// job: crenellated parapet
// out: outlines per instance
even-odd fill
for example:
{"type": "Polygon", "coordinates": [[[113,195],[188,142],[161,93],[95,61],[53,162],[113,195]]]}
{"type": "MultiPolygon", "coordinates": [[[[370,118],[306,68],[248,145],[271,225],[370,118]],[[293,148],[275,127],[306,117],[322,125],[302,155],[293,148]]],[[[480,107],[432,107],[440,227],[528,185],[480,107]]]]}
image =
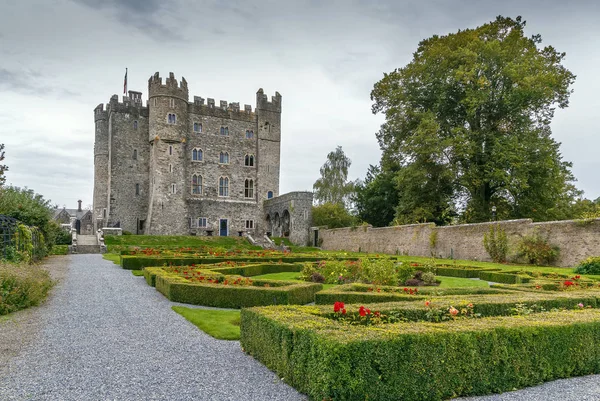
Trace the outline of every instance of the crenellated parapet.
{"type": "Polygon", "coordinates": [[[151,76],[148,82],[149,99],[158,96],[169,96],[178,98],[187,102],[189,97],[187,81],[183,77],[179,83],[172,72],[169,73],[169,77],[165,79],[164,85],[158,71],[152,76],[151,76]]]}
{"type": "Polygon", "coordinates": [[[194,96],[194,102],[189,104],[188,109],[189,113],[204,115],[221,118],[226,118],[244,121],[254,121],[255,117],[254,113],[250,105],[245,105],[243,110],[240,109],[240,103],[238,102],[229,103],[225,100],[220,100],[218,106],[213,98],[207,98],[205,103],[205,99],[198,96],[194,96]]]}
{"type": "Polygon", "coordinates": [[[109,103],[107,103],[105,112],[102,111],[104,105],[100,104],[95,110],[95,114],[96,118],[102,117],[107,119],[107,115],[112,112],[125,113],[135,115],[148,116],[148,108],[144,106],[142,100],[140,92],[129,91],[130,96],[123,96],[121,102],[119,102],[119,98],[116,94],[111,97],[109,103]],[[100,113],[107,113],[104,117],[100,113]]]}
{"type": "Polygon", "coordinates": [[[108,119],[108,112],[104,110],[104,105],[105,104],[101,103],[94,110],[94,118],[95,122],[108,119]]]}
{"type": "Polygon", "coordinates": [[[256,108],[262,110],[277,112],[281,113],[281,104],[282,98],[279,92],[275,92],[275,96],[271,96],[271,101],[268,100],[268,96],[264,92],[262,88],[257,91],[256,102],[256,108]]]}

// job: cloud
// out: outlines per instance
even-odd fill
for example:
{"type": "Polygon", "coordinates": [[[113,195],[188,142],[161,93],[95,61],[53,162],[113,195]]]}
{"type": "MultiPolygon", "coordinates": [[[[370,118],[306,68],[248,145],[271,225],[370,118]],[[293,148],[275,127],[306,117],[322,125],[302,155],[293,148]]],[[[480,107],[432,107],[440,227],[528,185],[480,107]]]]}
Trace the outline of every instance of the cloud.
{"type": "Polygon", "coordinates": [[[0,68],[0,91],[16,92],[28,95],[48,95],[67,96],[74,97],[79,96],[79,93],[74,92],[62,87],[51,86],[44,83],[44,76],[40,71],[25,70],[17,71],[4,68],[0,68]]]}

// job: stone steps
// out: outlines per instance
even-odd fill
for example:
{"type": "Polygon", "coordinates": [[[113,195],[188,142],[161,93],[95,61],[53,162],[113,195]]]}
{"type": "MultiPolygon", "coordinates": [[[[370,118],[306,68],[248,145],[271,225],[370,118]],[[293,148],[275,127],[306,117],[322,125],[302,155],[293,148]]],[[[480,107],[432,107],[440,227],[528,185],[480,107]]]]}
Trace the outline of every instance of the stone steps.
{"type": "Polygon", "coordinates": [[[73,253],[82,254],[97,254],[101,253],[101,249],[100,245],[79,245],[79,243],[76,247],[76,252],[73,253]]]}

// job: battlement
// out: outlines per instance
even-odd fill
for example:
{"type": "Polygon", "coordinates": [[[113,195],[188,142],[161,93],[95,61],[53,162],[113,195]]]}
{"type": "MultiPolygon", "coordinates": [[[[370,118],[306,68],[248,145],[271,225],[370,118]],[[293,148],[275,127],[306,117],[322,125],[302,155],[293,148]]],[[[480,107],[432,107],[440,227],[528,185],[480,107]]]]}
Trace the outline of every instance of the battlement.
{"type": "Polygon", "coordinates": [[[106,111],[104,112],[104,105],[102,104],[96,107],[95,112],[96,119],[106,118],[109,112],[114,112],[131,113],[129,114],[148,116],[148,111],[147,107],[143,106],[141,95],[141,92],[129,91],[130,96],[122,96],[122,102],[119,102],[119,96],[115,94],[110,99],[106,106],[106,111]],[[106,113],[106,117],[100,117],[100,113],[106,113]]]}
{"type": "Polygon", "coordinates": [[[256,98],[256,108],[262,110],[272,111],[281,113],[281,104],[282,98],[279,92],[275,92],[275,96],[271,96],[271,101],[268,100],[268,96],[264,92],[262,88],[257,91],[256,98]]]}
{"type": "Polygon", "coordinates": [[[194,96],[194,102],[189,104],[189,111],[192,113],[215,116],[247,121],[251,121],[254,117],[252,106],[248,105],[244,105],[244,109],[240,110],[240,102],[235,102],[229,103],[225,100],[220,100],[218,108],[213,98],[207,98],[205,103],[205,99],[198,96],[194,96]]]}
{"type": "Polygon", "coordinates": [[[101,103],[94,110],[94,116],[95,122],[96,122],[100,120],[106,120],[108,117],[108,112],[104,110],[104,105],[105,104],[101,103]]]}
{"type": "Polygon", "coordinates": [[[187,102],[189,97],[188,87],[187,82],[183,76],[179,83],[172,72],[169,73],[169,77],[165,79],[165,83],[164,85],[158,71],[153,76],[151,76],[148,82],[149,98],[157,96],[170,96],[179,98],[187,102]]]}

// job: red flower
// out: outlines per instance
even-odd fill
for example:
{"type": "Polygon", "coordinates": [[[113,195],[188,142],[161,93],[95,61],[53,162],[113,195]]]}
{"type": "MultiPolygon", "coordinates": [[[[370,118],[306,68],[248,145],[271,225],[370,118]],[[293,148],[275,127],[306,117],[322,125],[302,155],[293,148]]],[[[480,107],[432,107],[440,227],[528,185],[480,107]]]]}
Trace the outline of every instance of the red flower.
{"type": "Polygon", "coordinates": [[[362,305],[359,309],[359,313],[361,317],[367,316],[366,315],[367,313],[365,307],[363,306],[362,305]]]}
{"type": "Polygon", "coordinates": [[[428,299],[426,302],[425,300],[425,306],[429,307],[431,303],[428,299]]]}
{"type": "Polygon", "coordinates": [[[371,314],[370,308],[369,310],[367,307],[366,312],[367,314],[371,314]]]}
{"type": "Polygon", "coordinates": [[[404,288],[404,290],[403,288],[404,292],[408,292],[408,288],[404,288]]]}
{"type": "Polygon", "coordinates": [[[563,284],[564,284],[565,287],[569,287],[575,284],[571,281],[565,280],[563,284]]]}
{"type": "Polygon", "coordinates": [[[344,309],[344,303],[342,302],[335,302],[334,305],[334,312],[336,312],[336,313],[344,309]]]}
{"type": "Polygon", "coordinates": [[[345,315],[347,313],[345,308],[344,309],[343,308],[341,312],[343,312],[341,313],[345,315]]]}
{"type": "Polygon", "coordinates": [[[375,312],[374,313],[374,314],[376,317],[380,317],[380,313],[381,312],[377,311],[375,312]]]}
{"type": "Polygon", "coordinates": [[[379,288],[378,287],[377,292],[381,292],[381,289],[379,288]]]}

